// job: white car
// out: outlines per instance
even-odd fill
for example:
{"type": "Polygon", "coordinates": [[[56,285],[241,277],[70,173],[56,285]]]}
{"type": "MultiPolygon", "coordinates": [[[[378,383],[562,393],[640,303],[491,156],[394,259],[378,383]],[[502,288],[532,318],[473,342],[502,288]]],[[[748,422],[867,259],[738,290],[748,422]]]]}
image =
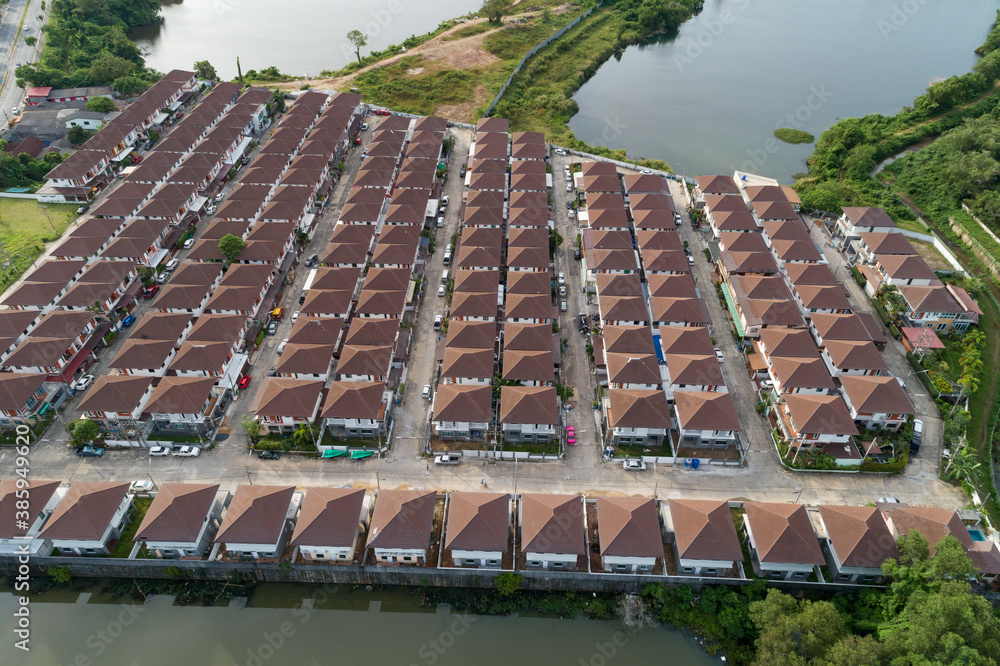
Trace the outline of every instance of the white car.
{"type": "Polygon", "coordinates": [[[446,454],[442,455],[435,456],[434,461],[436,465],[459,465],[461,458],[461,456],[457,454],[446,454]]]}
{"type": "Polygon", "coordinates": [[[195,238],[189,238],[184,242],[183,247],[185,249],[189,249],[193,246],[195,242],[195,238]]]}
{"type": "Polygon", "coordinates": [[[637,460],[627,460],[623,461],[623,469],[630,471],[642,471],[646,470],[646,464],[644,461],[636,459],[637,460]]]}
{"type": "Polygon", "coordinates": [[[446,294],[446,289],[445,285],[439,285],[437,293],[439,297],[444,297],[446,294]]]}
{"type": "Polygon", "coordinates": [[[90,386],[95,380],[95,376],[87,374],[89,375],[84,375],[78,380],[74,384],[72,388],[77,391],[82,390],[90,386]]]}
{"type": "Polygon", "coordinates": [[[559,290],[559,296],[562,297],[566,297],[567,293],[567,291],[565,285],[560,285],[559,290]]]}
{"type": "Polygon", "coordinates": [[[922,434],[924,429],[924,425],[921,419],[914,419],[913,426],[913,434],[912,441],[918,443],[918,444],[922,442],[922,434]]]}
{"type": "Polygon", "coordinates": [[[567,154],[566,150],[565,150],[561,148],[557,148],[553,150],[556,155],[564,156],[567,154]]]}
{"type": "Polygon", "coordinates": [[[438,228],[443,228],[445,220],[444,221],[444,216],[439,216],[437,217],[436,226],[438,228]]]}
{"type": "Polygon", "coordinates": [[[575,212],[573,209],[569,209],[567,212],[568,219],[574,219],[575,217],[575,212]]]}
{"type": "Polygon", "coordinates": [[[297,320],[300,314],[300,311],[295,311],[297,312],[294,312],[291,318],[291,323],[294,324],[297,320]]]}
{"type": "Polygon", "coordinates": [[[153,482],[148,480],[138,480],[132,482],[128,492],[131,494],[145,494],[151,492],[154,488],[153,482]]]}
{"type": "Polygon", "coordinates": [[[282,354],[288,342],[288,338],[286,338],[281,341],[277,348],[277,354],[280,355],[282,354]]]}
{"type": "Polygon", "coordinates": [[[572,182],[568,182],[567,184],[566,191],[568,192],[572,192],[573,190],[573,186],[572,182]]]}
{"type": "Polygon", "coordinates": [[[422,397],[425,399],[430,399],[431,391],[431,386],[428,384],[423,386],[422,393],[422,397]]]}
{"type": "Polygon", "coordinates": [[[762,390],[769,390],[773,388],[774,384],[772,380],[763,380],[759,383],[762,390]]]}
{"type": "Polygon", "coordinates": [[[440,205],[443,207],[447,207],[449,204],[449,196],[447,195],[442,196],[442,197],[440,201],[440,205]]]}
{"type": "Polygon", "coordinates": [[[154,457],[162,456],[166,456],[170,454],[171,450],[169,447],[162,446],[154,446],[149,448],[149,456],[154,457]]]}
{"type": "Polygon", "coordinates": [[[170,272],[174,271],[178,266],[180,262],[178,258],[174,258],[167,263],[165,267],[165,271],[170,272]]]}
{"type": "Polygon", "coordinates": [[[565,279],[564,272],[559,272],[557,276],[557,281],[559,285],[564,285],[565,283],[565,279]]]}
{"type": "Polygon", "coordinates": [[[717,358],[720,362],[724,361],[724,357],[723,353],[720,348],[715,348],[714,351],[717,358]]]}
{"type": "Polygon", "coordinates": [[[641,175],[652,175],[652,171],[648,169],[642,169],[640,172],[641,175]]]}
{"type": "Polygon", "coordinates": [[[194,457],[200,455],[200,447],[196,446],[183,446],[171,452],[175,456],[186,457],[194,457]]]}

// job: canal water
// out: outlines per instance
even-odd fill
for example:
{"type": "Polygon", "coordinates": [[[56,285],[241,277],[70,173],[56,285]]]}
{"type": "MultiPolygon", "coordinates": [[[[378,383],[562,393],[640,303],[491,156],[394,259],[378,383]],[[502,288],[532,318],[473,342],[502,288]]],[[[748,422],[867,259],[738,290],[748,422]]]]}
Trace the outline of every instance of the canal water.
{"type": "Polygon", "coordinates": [[[678,172],[690,176],[748,170],[791,183],[793,173],[804,172],[813,144],[784,145],[772,136],[777,127],[794,127],[818,136],[838,119],[875,113],[890,114],[909,104],[934,81],[969,71],[976,61],[974,49],[984,41],[1000,6],[996,0],[838,0],[834,2],[791,0],[707,0],[702,13],[682,25],[676,34],[650,45],[629,47],[620,58],[608,60],[574,97],[580,109],[569,124],[577,137],[589,143],[627,149],[630,155],[664,159],[678,172]]]}
{"type": "Polygon", "coordinates": [[[236,58],[239,57],[243,72],[276,66],[281,72],[297,76],[318,75],[321,70],[336,70],[355,59],[354,47],[344,37],[350,30],[358,29],[368,35],[368,46],[362,49],[362,55],[401,42],[409,36],[424,34],[436,28],[442,21],[464,15],[481,8],[482,0],[373,0],[362,2],[349,0],[162,0],[161,23],[130,30],[129,34],[146,53],[147,64],[160,71],[192,67],[195,61],[209,60],[223,78],[232,79],[237,76],[236,58]]]}
{"type": "Polygon", "coordinates": [[[443,607],[423,609],[416,595],[400,587],[370,591],[342,586],[324,588],[285,584],[266,584],[258,587],[248,607],[237,605],[214,607],[173,605],[171,597],[159,597],[142,604],[110,599],[99,587],[88,588],[85,593],[54,590],[35,597],[30,605],[31,652],[25,653],[14,646],[13,615],[18,603],[9,591],[0,592],[0,665],[61,666],[69,664],[232,666],[362,664],[374,666],[509,666],[513,663],[558,666],[646,666],[665,662],[675,666],[705,666],[723,663],[719,657],[708,656],[691,636],[659,626],[626,632],[618,623],[533,617],[470,616],[443,607]]]}

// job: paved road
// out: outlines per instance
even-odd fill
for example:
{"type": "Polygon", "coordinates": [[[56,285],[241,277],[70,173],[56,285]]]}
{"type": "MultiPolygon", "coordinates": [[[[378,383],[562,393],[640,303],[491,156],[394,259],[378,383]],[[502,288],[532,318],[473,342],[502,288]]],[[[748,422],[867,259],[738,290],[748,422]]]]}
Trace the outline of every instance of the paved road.
{"type": "Polygon", "coordinates": [[[17,65],[36,61],[41,48],[43,35],[40,29],[44,22],[37,17],[41,14],[47,14],[49,10],[49,3],[43,13],[38,0],[10,0],[5,9],[0,27],[0,76],[2,76],[2,88],[0,88],[0,114],[4,119],[4,124],[10,119],[14,106],[23,109],[24,89],[17,87],[15,72],[17,65]],[[26,36],[34,36],[40,40],[32,48],[23,42],[26,36]],[[19,26],[25,13],[26,4],[30,4],[22,28],[19,33],[19,26]]]}

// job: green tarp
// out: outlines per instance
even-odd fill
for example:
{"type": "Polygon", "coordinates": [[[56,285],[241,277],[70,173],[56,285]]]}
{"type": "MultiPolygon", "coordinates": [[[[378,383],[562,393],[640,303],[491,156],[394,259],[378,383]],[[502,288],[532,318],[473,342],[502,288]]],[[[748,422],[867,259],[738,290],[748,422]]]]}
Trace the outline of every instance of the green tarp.
{"type": "Polygon", "coordinates": [[[358,451],[356,450],[351,452],[351,459],[360,459],[369,457],[375,454],[374,452],[368,451],[358,451]]]}
{"type": "Polygon", "coordinates": [[[323,458],[333,458],[347,455],[347,451],[337,450],[325,450],[322,455],[323,458]]]}

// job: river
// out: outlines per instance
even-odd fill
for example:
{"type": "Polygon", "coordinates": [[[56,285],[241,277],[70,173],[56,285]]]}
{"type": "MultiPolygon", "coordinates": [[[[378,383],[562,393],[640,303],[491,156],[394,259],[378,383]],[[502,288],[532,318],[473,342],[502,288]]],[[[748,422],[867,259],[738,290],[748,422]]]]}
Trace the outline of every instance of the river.
{"type": "Polygon", "coordinates": [[[12,614],[18,605],[10,592],[0,592],[1,663],[7,666],[58,666],[66,664],[115,664],[225,666],[368,664],[375,666],[469,666],[508,666],[512,663],[587,666],[612,663],[616,666],[644,666],[668,660],[671,666],[706,666],[723,662],[706,654],[692,637],[660,626],[625,633],[617,623],[530,617],[469,616],[441,607],[435,612],[420,608],[415,596],[398,588],[369,592],[340,585],[330,590],[287,584],[266,584],[258,587],[249,607],[174,606],[171,597],[157,597],[144,604],[122,603],[107,598],[98,587],[88,588],[89,595],[55,589],[35,598],[30,605],[31,652],[26,653],[14,647],[12,614]],[[302,602],[314,598],[322,599],[322,603],[302,602]]]}
{"type": "Polygon", "coordinates": [[[729,173],[741,169],[764,174],[789,183],[793,174],[805,171],[812,144],[787,145],[772,137],[776,127],[796,127],[817,136],[839,119],[875,113],[893,114],[937,80],[969,71],[977,59],[973,50],[985,40],[1000,3],[986,0],[838,0],[834,2],[791,0],[708,0],[700,14],[682,25],[677,34],[653,44],[629,47],[619,59],[610,59],[574,96],[580,110],[569,123],[577,138],[593,144],[626,149],[630,155],[661,158],[686,175],[729,173]]]}
{"type": "Polygon", "coordinates": [[[352,29],[360,29],[368,35],[368,46],[362,49],[362,55],[401,42],[409,36],[424,34],[436,28],[442,21],[464,15],[481,8],[482,0],[372,0],[368,2],[353,0],[173,0],[163,0],[161,23],[134,29],[128,33],[146,53],[147,64],[158,71],[192,67],[194,61],[209,60],[223,78],[231,79],[237,76],[236,60],[239,56],[243,72],[276,66],[281,72],[294,75],[318,75],[320,71],[339,69],[355,58],[354,49],[344,37],[352,29]]]}

